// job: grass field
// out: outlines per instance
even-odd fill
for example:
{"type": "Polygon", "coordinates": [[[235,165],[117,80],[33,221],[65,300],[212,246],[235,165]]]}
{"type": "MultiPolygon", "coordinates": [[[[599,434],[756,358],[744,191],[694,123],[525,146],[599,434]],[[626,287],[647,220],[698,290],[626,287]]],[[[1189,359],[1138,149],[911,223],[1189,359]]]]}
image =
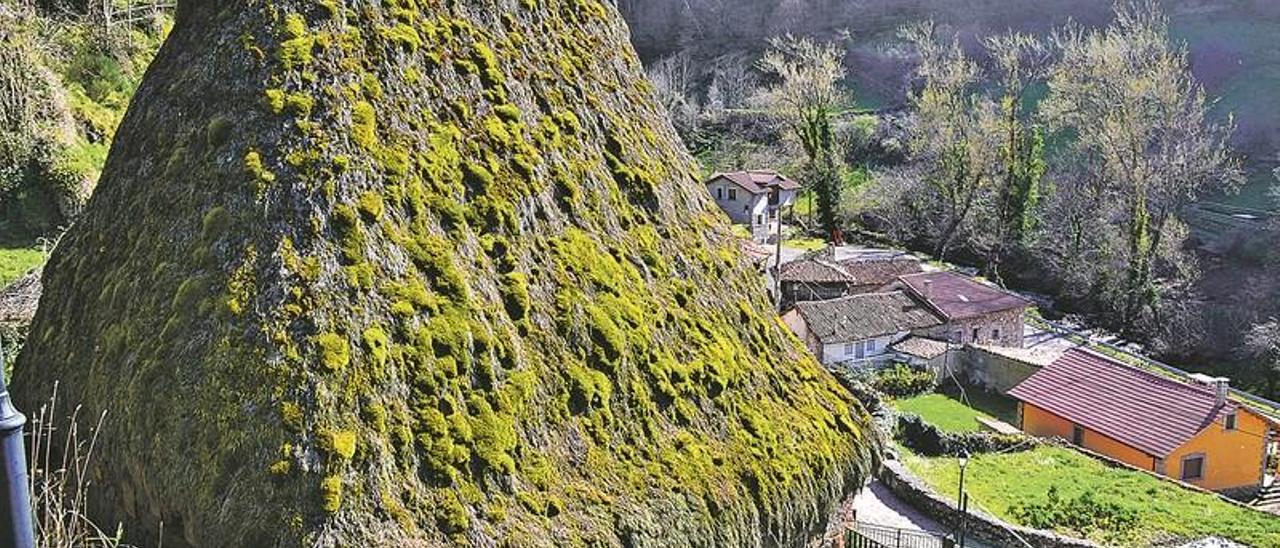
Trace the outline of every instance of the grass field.
{"type": "MultiPolygon", "coordinates": [[[[1216,536],[1253,546],[1280,546],[1280,517],[1240,507],[1222,500],[1214,495],[1196,492],[1136,471],[1110,468],[1098,461],[1068,448],[1045,446],[1031,451],[997,455],[989,454],[972,457],[966,469],[966,487],[971,503],[1004,520],[1017,523],[1010,510],[1012,505],[1025,501],[1043,502],[1050,488],[1054,486],[1063,498],[1075,498],[1089,491],[1098,502],[1112,502],[1137,513],[1137,526],[1113,531],[1059,531],[1074,536],[1083,536],[1105,545],[1146,546],[1175,537],[1191,539],[1216,536]]],[[[903,462],[911,471],[925,480],[936,492],[953,499],[958,489],[958,466],[955,458],[930,458],[918,456],[904,449],[902,453],[903,462]]]]}
{"type": "Polygon", "coordinates": [[[3,287],[25,274],[32,269],[42,264],[45,259],[44,255],[39,249],[19,248],[0,248],[0,287],[3,287]]]}
{"type": "Polygon", "coordinates": [[[801,237],[788,239],[783,241],[783,247],[801,250],[806,252],[811,251],[815,251],[823,249],[827,246],[827,242],[820,238],[801,237]]]}
{"type": "Polygon", "coordinates": [[[959,401],[943,394],[933,393],[894,401],[891,405],[901,412],[919,415],[925,421],[936,426],[942,430],[954,432],[972,432],[980,430],[976,418],[994,418],[986,413],[965,405],[959,401]]]}

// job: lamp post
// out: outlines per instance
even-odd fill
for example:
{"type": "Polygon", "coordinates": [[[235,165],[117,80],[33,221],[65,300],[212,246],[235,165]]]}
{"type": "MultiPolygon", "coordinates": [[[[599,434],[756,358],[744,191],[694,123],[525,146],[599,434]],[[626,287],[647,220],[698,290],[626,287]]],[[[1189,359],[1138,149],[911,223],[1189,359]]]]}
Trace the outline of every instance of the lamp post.
{"type": "Polygon", "coordinates": [[[0,545],[18,548],[34,548],[33,523],[23,433],[26,418],[13,405],[7,388],[3,380],[4,360],[3,345],[0,341],[0,545]]]}
{"type": "Polygon", "coordinates": [[[959,467],[959,493],[957,499],[957,503],[961,513],[959,532],[959,544],[960,548],[965,548],[965,541],[967,525],[967,496],[964,490],[965,473],[969,459],[969,452],[963,451],[958,459],[959,467]]]}
{"type": "MultiPolygon", "coordinates": [[[[769,206],[769,214],[777,218],[777,232],[775,245],[774,280],[774,288],[775,306],[778,312],[781,313],[783,304],[781,276],[782,243],[783,239],[783,228],[781,212],[781,191],[779,187],[775,185],[771,191],[771,203],[769,206]]],[[[767,230],[773,225],[769,222],[767,230]]]]}

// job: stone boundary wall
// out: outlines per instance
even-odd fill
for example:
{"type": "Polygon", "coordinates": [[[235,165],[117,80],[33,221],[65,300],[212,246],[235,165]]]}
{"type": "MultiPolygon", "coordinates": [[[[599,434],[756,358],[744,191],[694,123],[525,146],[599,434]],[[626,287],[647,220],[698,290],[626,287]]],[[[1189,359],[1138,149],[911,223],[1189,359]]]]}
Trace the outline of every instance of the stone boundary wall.
{"type": "MultiPolygon", "coordinates": [[[[958,529],[962,517],[959,508],[935,492],[922,480],[913,474],[898,460],[887,460],[882,465],[878,478],[897,497],[913,508],[934,519],[949,529],[958,529]]],[[[1064,536],[1051,531],[1041,530],[1010,524],[976,509],[970,509],[966,520],[967,530],[976,538],[1002,546],[1017,547],[1026,546],[1025,542],[1036,548],[1101,548],[1098,544],[1085,540],[1064,536]]]]}
{"type": "Polygon", "coordinates": [[[1012,388],[1040,370],[1043,366],[968,344],[961,354],[959,360],[953,360],[953,366],[958,361],[957,371],[971,383],[1000,394],[1005,394],[1012,388]]]}

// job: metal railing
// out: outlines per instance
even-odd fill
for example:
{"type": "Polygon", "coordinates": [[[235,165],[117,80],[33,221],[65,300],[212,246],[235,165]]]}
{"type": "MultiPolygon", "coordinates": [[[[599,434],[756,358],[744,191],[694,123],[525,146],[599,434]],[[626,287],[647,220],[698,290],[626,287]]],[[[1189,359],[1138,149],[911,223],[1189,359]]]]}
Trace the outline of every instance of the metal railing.
{"type": "Polygon", "coordinates": [[[847,531],[846,544],[847,548],[951,548],[956,545],[952,539],[922,531],[903,529],[858,522],[855,527],[847,531]]]}

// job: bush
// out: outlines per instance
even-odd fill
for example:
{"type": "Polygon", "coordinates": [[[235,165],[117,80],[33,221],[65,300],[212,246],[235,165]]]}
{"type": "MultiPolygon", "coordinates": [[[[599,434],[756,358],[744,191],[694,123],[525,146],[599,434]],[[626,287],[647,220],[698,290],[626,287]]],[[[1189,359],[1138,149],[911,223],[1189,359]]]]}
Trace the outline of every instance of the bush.
{"type": "Polygon", "coordinates": [[[1124,531],[1135,527],[1138,523],[1137,513],[1114,502],[1096,500],[1091,492],[1087,491],[1075,499],[1065,499],[1060,496],[1055,485],[1048,490],[1046,502],[1021,502],[1010,507],[1010,513],[1019,522],[1038,529],[1064,529],[1084,536],[1094,532],[1111,532],[1124,531]]]}
{"type": "Polygon", "coordinates": [[[871,383],[874,388],[884,394],[895,397],[909,397],[933,391],[936,386],[937,378],[931,371],[915,369],[905,364],[899,363],[892,368],[879,373],[871,383]]]}
{"type": "Polygon", "coordinates": [[[880,394],[869,385],[865,376],[854,370],[842,368],[832,371],[839,383],[844,387],[861,403],[869,414],[878,415],[883,407],[880,394]]]}
{"type": "Polygon", "coordinates": [[[1024,451],[1032,449],[1040,445],[1039,439],[1023,435],[1006,435],[989,432],[967,432],[961,433],[945,432],[914,414],[903,414],[898,417],[895,438],[906,447],[918,454],[929,457],[971,455],[986,453],[1024,451]]]}

